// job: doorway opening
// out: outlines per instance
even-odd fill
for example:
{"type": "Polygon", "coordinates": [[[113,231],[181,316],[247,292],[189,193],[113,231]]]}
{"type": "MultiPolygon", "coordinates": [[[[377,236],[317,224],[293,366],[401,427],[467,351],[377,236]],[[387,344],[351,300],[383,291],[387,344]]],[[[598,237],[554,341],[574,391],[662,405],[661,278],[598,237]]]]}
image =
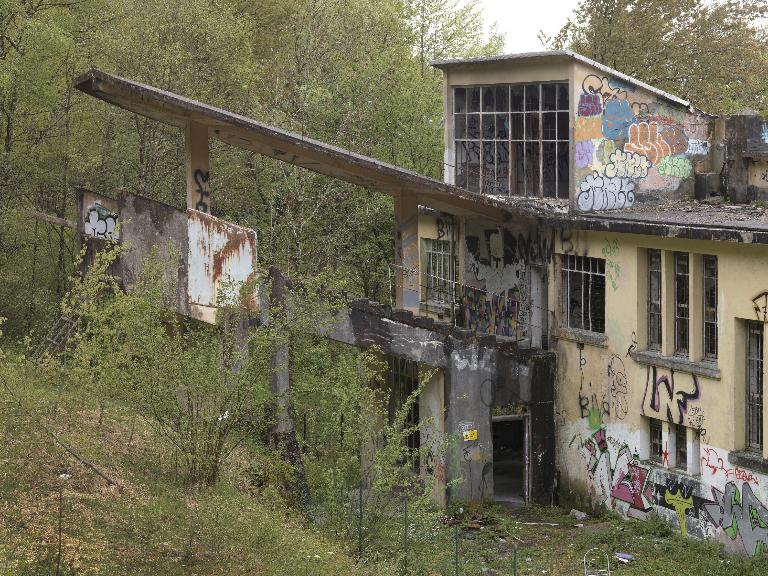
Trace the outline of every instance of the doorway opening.
{"type": "Polygon", "coordinates": [[[493,476],[494,500],[513,507],[526,505],[528,501],[528,447],[529,443],[528,432],[528,418],[525,414],[493,417],[492,422],[493,450],[493,476]]]}

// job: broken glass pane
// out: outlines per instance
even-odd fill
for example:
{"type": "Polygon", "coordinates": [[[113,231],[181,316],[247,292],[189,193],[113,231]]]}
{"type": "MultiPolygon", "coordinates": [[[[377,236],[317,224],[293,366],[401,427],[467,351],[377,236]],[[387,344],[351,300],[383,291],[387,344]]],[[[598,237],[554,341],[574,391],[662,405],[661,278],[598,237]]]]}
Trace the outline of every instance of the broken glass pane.
{"type": "Polygon", "coordinates": [[[509,114],[496,114],[496,139],[503,140],[509,140],[509,114]]]}
{"type": "Polygon", "coordinates": [[[467,182],[467,167],[466,163],[467,159],[467,142],[457,142],[456,145],[455,172],[455,185],[462,188],[466,188],[467,182]]]}

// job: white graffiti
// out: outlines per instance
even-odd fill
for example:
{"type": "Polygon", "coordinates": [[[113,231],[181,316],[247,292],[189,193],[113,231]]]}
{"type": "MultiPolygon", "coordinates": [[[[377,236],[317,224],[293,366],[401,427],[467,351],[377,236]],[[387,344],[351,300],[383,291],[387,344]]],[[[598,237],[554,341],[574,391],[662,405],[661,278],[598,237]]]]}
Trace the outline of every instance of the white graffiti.
{"type": "Polygon", "coordinates": [[[624,177],[609,177],[600,175],[596,170],[590,173],[580,185],[580,191],[577,198],[577,204],[580,211],[592,211],[627,208],[632,207],[635,202],[635,184],[631,179],[624,177]]]}
{"type": "Polygon", "coordinates": [[[704,155],[708,154],[710,145],[709,141],[705,140],[701,140],[690,138],[688,141],[688,146],[686,154],[691,155],[704,155]]]}
{"type": "Polygon", "coordinates": [[[625,152],[621,150],[614,150],[609,157],[610,163],[605,166],[604,172],[605,176],[612,178],[616,177],[625,178],[645,178],[648,174],[648,169],[653,165],[646,156],[633,152],[625,152]]]}
{"type": "Polygon", "coordinates": [[[88,207],[87,216],[85,222],[85,234],[93,237],[113,240],[117,239],[116,228],[118,220],[118,216],[103,206],[98,201],[88,207]]]}

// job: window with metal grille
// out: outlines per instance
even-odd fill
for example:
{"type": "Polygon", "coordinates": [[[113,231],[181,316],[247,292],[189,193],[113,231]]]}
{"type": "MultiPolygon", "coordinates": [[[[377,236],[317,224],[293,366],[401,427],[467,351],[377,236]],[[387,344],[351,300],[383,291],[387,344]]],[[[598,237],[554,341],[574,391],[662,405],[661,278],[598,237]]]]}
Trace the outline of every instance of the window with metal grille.
{"type": "Polygon", "coordinates": [[[746,372],[747,408],[746,421],[747,425],[746,436],[747,449],[762,452],[763,442],[763,324],[756,322],[747,322],[747,368],[746,372]]]}
{"type": "Polygon", "coordinates": [[[704,355],[706,359],[716,360],[718,353],[718,323],[717,319],[718,303],[718,273],[717,256],[703,256],[704,274],[704,332],[703,336],[704,340],[704,355]]]}
{"type": "Polygon", "coordinates": [[[674,252],[675,278],[675,355],[687,356],[689,348],[689,257],[688,253],[674,252]]]}
{"type": "MultiPolygon", "coordinates": [[[[398,410],[404,405],[409,397],[418,390],[418,364],[408,359],[392,356],[388,357],[388,382],[390,391],[389,414],[389,422],[392,423],[398,410]]],[[[420,445],[420,434],[418,428],[409,433],[406,439],[406,444],[410,454],[408,460],[414,471],[419,472],[419,461],[418,452],[420,445]]],[[[410,406],[405,423],[406,428],[417,426],[419,422],[419,403],[417,398],[410,406]]]]}
{"type": "Polygon", "coordinates": [[[451,241],[447,240],[425,239],[426,257],[426,302],[441,305],[451,305],[454,300],[455,273],[456,267],[456,256],[451,254],[451,241]]]}
{"type": "Polygon", "coordinates": [[[676,425],[676,467],[683,470],[687,470],[688,461],[687,456],[687,428],[682,425],[676,425]]]}
{"type": "Polygon", "coordinates": [[[605,332],[605,260],[581,256],[567,255],[562,258],[562,276],[561,309],[564,325],[568,327],[603,333],[605,332]]]}
{"type": "Polygon", "coordinates": [[[661,254],[660,250],[652,249],[647,250],[648,260],[648,349],[657,350],[661,348],[662,334],[662,300],[661,283],[662,279],[661,266],[661,254]]]}
{"type": "Polygon", "coordinates": [[[453,93],[454,110],[453,116],[456,159],[455,172],[456,185],[474,191],[482,191],[490,194],[539,196],[569,198],[569,100],[567,83],[455,87],[453,93]]]}
{"type": "Polygon", "coordinates": [[[649,420],[650,424],[650,459],[657,462],[662,462],[662,432],[661,421],[652,418],[649,420]]]}

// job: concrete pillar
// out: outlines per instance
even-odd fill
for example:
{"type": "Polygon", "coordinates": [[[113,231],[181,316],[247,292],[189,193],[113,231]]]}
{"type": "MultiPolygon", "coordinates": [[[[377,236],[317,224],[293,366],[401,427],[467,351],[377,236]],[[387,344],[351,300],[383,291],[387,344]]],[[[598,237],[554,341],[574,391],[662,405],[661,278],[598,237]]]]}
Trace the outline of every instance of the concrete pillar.
{"type": "Polygon", "coordinates": [[[202,212],[211,213],[209,180],[210,176],[209,159],[208,134],[207,126],[189,120],[185,130],[185,155],[187,194],[187,208],[195,209],[202,212]]]}
{"type": "Polygon", "coordinates": [[[420,263],[418,229],[418,203],[415,195],[406,193],[399,193],[394,196],[396,222],[395,245],[395,262],[396,266],[393,276],[395,280],[395,307],[403,308],[417,313],[419,309],[420,293],[420,263]]]}

